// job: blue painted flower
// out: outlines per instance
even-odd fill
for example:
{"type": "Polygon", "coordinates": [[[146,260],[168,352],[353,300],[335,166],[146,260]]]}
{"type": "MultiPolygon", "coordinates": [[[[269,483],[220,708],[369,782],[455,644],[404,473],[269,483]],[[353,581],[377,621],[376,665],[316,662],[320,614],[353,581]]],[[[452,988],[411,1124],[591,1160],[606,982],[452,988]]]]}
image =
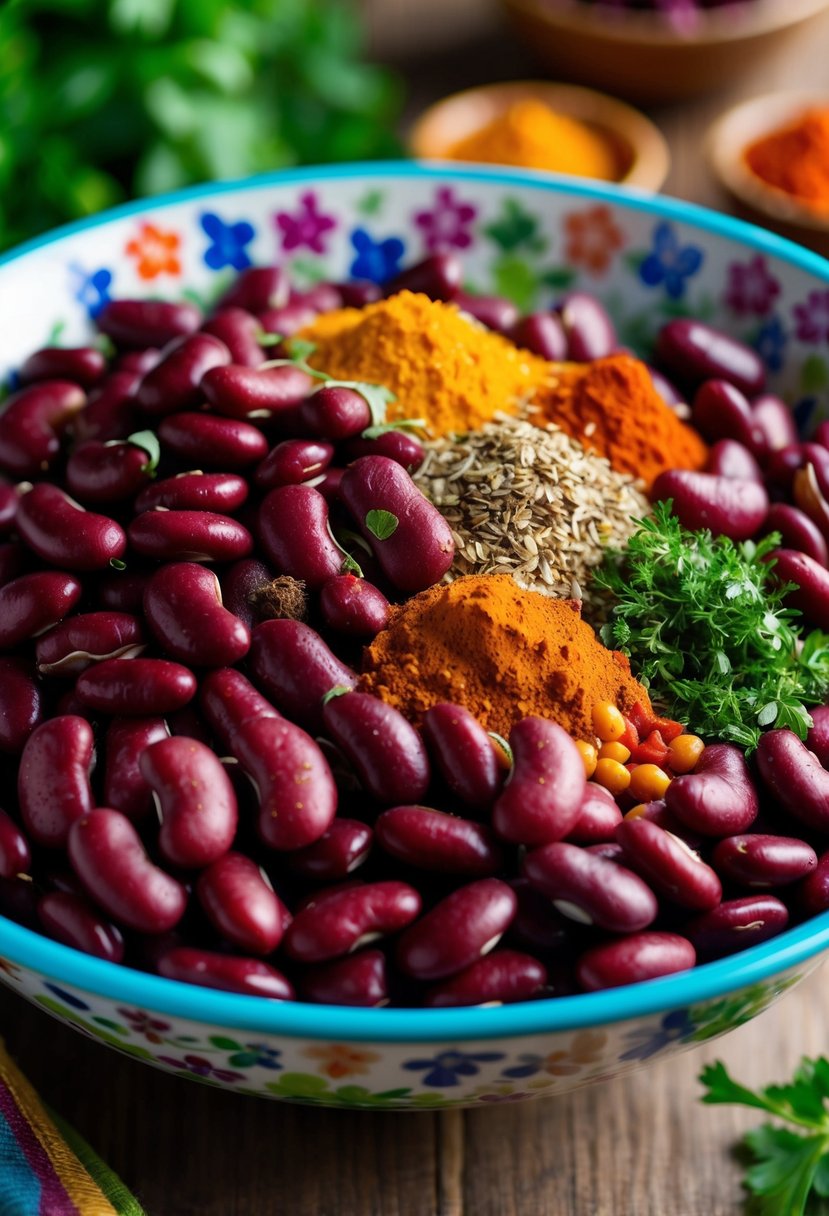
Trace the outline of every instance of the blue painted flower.
{"type": "Polygon", "coordinates": [[[752,344],[768,369],[772,372],[778,372],[783,367],[785,350],[788,340],[788,335],[779,316],[775,314],[765,322],[757,333],[752,344]]]}
{"type": "Polygon", "coordinates": [[[277,1059],[281,1054],[280,1049],[272,1049],[265,1044],[257,1043],[249,1043],[244,1045],[244,1049],[229,1056],[227,1062],[233,1066],[247,1068],[255,1065],[272,1070],[280,1070],[284,1065],[277,1059]]]}
{"type": "Polygon", "coordinates": [[[400,269],[400,264],[405,248],[404,242],[399,237],[392,237],[376,242],[364,228],[356,228],[351,235],[351,243],[357,254],[350,267],[350,273],[354,278],[368,280],[381,284],[396,275],[400,269]]]}
{"type": "Polygon", "coordinates": [[[228,266],[239,272],[252,264],[246,248],[255,237],[255,228],[248,222],[225,223],[217,214],[207,212],[200,215],[200,225],[211,242],[204,254],[204,262],[210,269],[220,270],[228,266]]]}
{"type": "Polygon", "coordinates": [[[634,1028],[626,1033],[624,1037],[631,1043],[631,1047],[618,1057],[621,1061],[636,1060],[647,1060],[676,1042],[682,1042],[693,1034],[695,1026],[687,1010],[683,1009],[666,1014],[660,1022],[634,1028]]]}
{"type": "Polygon", "coordinates": [[[504,1053],[493,1052],[467,1053],[456,1051],[448,1051],[439,1054],[431,1059],[421,1059],[408,1061],[403,1064],[403,1068],[413,1071],[422,1071],[426,1073],[422,1080],[424,1085],[436,1087],[451,1087],[459,1084],[459,1077],[476,1075],[480,1070],[478,1065],[482,1063],[495,1062],[504,1059],[504,1053]]]}
{"type": "Polygon", "coordinates": [[[110,300],[110,290],[113,280],[112,272],[105,268],[100,268],[92,272],[87,272],[81,267],[77,265],[70,266],[70,272],[75,282],[73,293],[74,298],[85,308],[89,317],[94,320],[110,300]]]}
{"type": "Polygon", "coordinates": [[[516,1058],[521,1062],[502,1071],[500,1076],[519,1079],[532,1076],[542,1071],[545,1063],[545,1057],[532,1053],[522,1053],[516,1058]]]}
{"type": "Polygon", "coordinates": [[[815,396],[805,396],[798,399],[792,407],[792,412],[798,434],[803,438],[810,433],[812,421],[817,414],[819,403],[815,396]]]}
{"type": "Polygon", "coordinates": [[[648,286],[664,285],[666,293],[674,300],[684,295],[687,280],[698,272],[704,259],[703,251],[692,245],[682,246],[672,225],[666,221],[662,221],[654,229],[652,251],[644,258],[639,267],[639,277],[648,286]]]}
{"type": "Polygon", "coordinates": [[[51,983],[45,982],[44,987],[51,992],[66,1004],[73,1008],[83,1011],[89,1011],[90,1005],[74,995],[51,983]]]}

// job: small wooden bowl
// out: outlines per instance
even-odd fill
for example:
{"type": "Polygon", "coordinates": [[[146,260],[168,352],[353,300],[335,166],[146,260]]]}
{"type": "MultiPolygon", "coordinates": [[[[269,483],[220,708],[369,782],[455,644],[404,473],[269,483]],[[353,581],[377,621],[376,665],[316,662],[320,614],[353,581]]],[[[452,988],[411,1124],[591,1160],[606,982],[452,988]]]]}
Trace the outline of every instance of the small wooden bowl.
{"type": "Polygon", "coordinates": [[[524,81],[483,86],[454,94],[430,106],[413,125],[408,136],[409,152],[418,159],[451,159],[449,152],[455,144],[485,126],[517,101],[534,97],[556,111],[582,121],[609,141],[615,152],[619,173],[615,180],[621,183],[655,191],[665,182],[670,162],[666,141],[653,123],[637,110],[609,96],[580,87],[540,81],[524,81]]]}
{"type": "Polygon", "coordinates": [[[827,0],[754,0],[701,12],[697,29],[686,35],[673,31],[658,13],[613,9],[576,0],[501,0],[511,22],[533,51],[557,76],[599,86],[638,101],[655,102],[677,100],[713,91],[733,81],[743,70],[778,50],[782,36],[827,8],[827,0]]]}
{"type": "Polygon", "coordinates": [[[799,202],[786,192],[767,184],[750,171],[743,158],[743,151],[755,140],[794,121],[805,111],[814,106],[829,107],[829,91],[822,93],[795,91],[762,96],[740,104],[726,112],[712,127],[708,136],[708,154],[714,172],[742,215],[829,257],[829,210],[821,213],[799,202]]]}

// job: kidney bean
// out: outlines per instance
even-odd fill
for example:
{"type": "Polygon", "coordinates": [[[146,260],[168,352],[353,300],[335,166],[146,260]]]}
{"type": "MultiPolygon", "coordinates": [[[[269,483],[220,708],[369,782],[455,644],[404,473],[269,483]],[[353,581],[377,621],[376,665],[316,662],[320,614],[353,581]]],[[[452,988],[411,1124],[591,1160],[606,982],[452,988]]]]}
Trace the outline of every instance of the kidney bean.
{"type": "Polygon", "coordinates": [[[266,700],[243,674],[229,667],[208,672],[201,682],[200,691],[201,708],[210,726],[218,735],[223,745],[230,748],[241,726],[249,719],[260,717],[279,717],[272,704],[266,700]]]}
{"type": "Polygon", "coordinates": [[[102,503],[119,502],[136,494],[151,476],[147,452],[134,444],[117,441],[103,443],[94,439],[78,445],[73,451],[67,463],[65,478],[68,489],[83,503],[102,503]]]}
{"type": "Polygon", "coordinates": [[[692,422],[707,441],[727,439],[738,442],[755,457],[764,451],[766,446],[765,436],[760,426],[755,422],[751,406],[745,394],[726,379],[707,379],[697,388],[692,404],[692,422]]]}
{"type": "Polygon", "coordinates": [[[367,456],[358,459],[345,470],[340,487],[341,498],[354,518],[361,533],[369,543],[385,575],[396,588],[403,591],[419,591],[439,581],[450,567],[454,554],[454,542],[447,521],[422,494],[401,465],[387,457],[367,456]],[[390,532],[383,531],[385,523],[393,525],[390,532]],[[376,521],[376,514],[383,514],[383,519],[376,521]]]}
{"type": "Polygon", "coordinates": [[[512,842],[533,846],[563,839],[578,822],[586,787],[584,762],[572,739],[559,725],[538,717],[528,717],[517,723],[510,732],[510,743],[514,759],[512,772],[492,811],[492,826],[501,837],[512,842]]]}
{"type": "Polygon", "coordinates": [[[336,468],[329,466],[319,478],[315,480],[315,488],[321,493],[330,507],[339,501],[339,487],[345,470],[341,468],[336,468]]]}
{"type": "Polygon", "coordinates": [[[829,563],[829,548],[820,529],[809,517],[796,507],[786,503],[772,503],[769,507],[763,527],[763,533],[768,533],[774,531],[780,533],[783,547],[805,553],[820,565],[826,567],[829,563]]]}
{"type": "Polygon", "coordinates": [[[829,571],[805,553],[781,548],[773,551],[767,559],[774,562],[774,576],[780,583],[795,583],[795,589],[786,595],[786,603],[802,612],[819,629],[829,629],[829,571]]]}
{"type": "Polygon", "coordinates": [[[823,768],[819,760],[793,732],[787,729],[774,729],[761,735],[756,754],[757,767],[764,784],[784,809],[794,816],[797,820],[821,831],[829,830],[829,772],[823,768]]]}
{"type": "Polygon", "coordinates": [[[284,975],[271,965],[259,959],[254,959],[180,946],[168,950],[158,959],[157,970],[163,977],[181,982],[275,1000],[295,1000],[294,988],[284,975]]]}
{"type": "Polygon", "coordinates": [[[454,253],[442,252],[429,255],[418,263],[400,272],[383,285],[385,295],[389,296],[405,291],[424,294],[433,300],[451,301],[461,288],[463,276],[463,268],[459,258],[454,253]]]}
{"type": "Polygon", "coordinates": [[[164,348],[160,361],[143,377],[136,395],[137,402],[143,411],[153,417],[161,417],[194,407],[202,401],[203,393],[200,386],[209,370],[230,363],[230,352],[221,340],[208,333],[197,332],[173,341],[164,348]]]}
{"type": "Polygon", "coordinates": [[[219,581],[213,572],[192,562],[174,562],[163,566],[149,579],[144,596],[144,611],[151,629],[165,652],[178,661],[195,666],[218,667],[232,666],[246,654],[250,646],[250,631],[244,623],[223,607],[219,581]]]}
{"type": "Polygon", "coordinates": [[[529,853],[523,858],[522,873],[535,887],[552,900],[557,910],[570,919],[620,933],[633,933],[645,928],[655,919],[658,909],[657,901],[652,891],[639,876],[623,866],[572,844],[553,842],[529,853]]]}
{"type": "Polygon", "coordinates": [[[8,398],[0,415],[0,466],[7,472],[21,478],[40,475],[51,467],[60,452],[60,434],[86,403],[86,394],[78,384],[61,380],[50,380],[36,383],[13,394],[8,398]]]}
{"type": "Polygon", "coordinates": [[[0,534],[7,535],[12,531],[19,501],[19,496],[15,486],[0,477],[0,534]]]}
{"type": "Polygon", "coordinates": [[[396,955],[398,965],[405,974],[420,980],[441,980],[464,970],[495,947],[515,916],[517,905],[516,895],[507,884],[496,878],[484,878],[454,890],[405,931],[398,944],[396,955]]]}
{"type": "Polygon", "coordinates": [[[429,708],[423,719],[423,735],[441,774],[449,789],[469,807],[478,810],[486,810],[492,805],[502,788],[505,774],[498,761],[492,739],[475,717],[462,706],[446,703],[441,703],[429,708]]]}
{"type": "Polygon", "coordinates": [[[300,987],[304,999],[317,1003],[353,1006],[375,1007],[387,1004],[389,999],[386,958],[380,950],[365,949],[328,963],[315,966],[304,971],[300,979],[300,987]]]}
{"type": "Polygon", "coordinates": [[[571,940],[574,929],[574,922],[562,916],[545,896],[528,882],[526,878],[519,877],[509,881],[516,895],[517,901],[516,916],[510,928],[510,938],[525,947],[547,954],[561,951],[571,940]]]}
{"type": "Polygon", "coordinates": [[[660,473],[653,483],[651,495],[653,501],[672,499],[674,513],[685,527],[694,530],[709,529],[714,536],[724,535],[735,541],[745,540],[753,536],[764,521],[769,504],[768,496],[763,485],[755,481],[727,477],[687,470],[674,469],[660,473]]]}
{"type": "Polygon", "coordinates": [[[460,310],[490,329],[508,335],[519,321],[518,309],[512,301],[500,296],[475,295],[462,291],[457,291],[452,300],[460,310]]]}
{"type": "Polygon", "coordinates": [[[355,637],[372,638],[388,625],[390,610],[389,602],[379,589],[364,579],[351,574],[335,575],[322,585],[320,596],[320,609],[326,624],[336,632],[355,637]]]}
{"type": "Polygon", "coordinates": [[[195,510],[231,514],[238,510],[248,498],[248,485],[244,478],[232,473],[206,473],[199,470],[193,470],[146,485],[136,499],[135,512],[139,513],[161,507],[171,510],[195,510]]]}
{"type": "Polygon", "coordinates": [[[713,744],[706,747],[693,772],[673,779],[665,794],[665,802],[668,812],[676,817],[682,825],[704,836],[725,837],[745,832],[756,818],[759,807],[758,797],[742,752],[730,744],[713,744]]]}
{"type": "Polygon", "coordinates": [[[238,852],[228,852],[213,862],[199,877],[196,888],[199,900],[210,922],[222,936],[247,954],[264,955],[271,953],[280,943],[290,915],[255,862],[238,852]]]}
{"type": "Polygon", "coordinates": [[[430,778],[428,756],[416,730],[398,710],[370,694],[348,691],[328,700],[322,707],[322,719],[325,732],[354,767],[363,787],[372,797],[386,805],[418,803],[426,793],[430,778]]]}
{"type": "Polygon", "coordinates": [[[329,766],[317,743],[298,726],[281,718],[258,716],[243,721],[231,743],[232,752],[257,789],[259,804],[257,827],[261,839],[270,848],[289,851],[307,846],[322,837],[333,821],[337,805],[337,789],[329,766]]]}
{"type": "Polygon", "coordinates": [[[277,444],[254,471],[253,482],[260,490],[268,490],[283,486],[299,484],[317,476],[327,468],[333,458],[335,450],[331,444],[309,439],[290,439],[277,444]]]}
{"type": "Polygon", "coordinates": [[[557,310],[567,339],[567,359],[578,362],[588,362],[612,354],[619,344],[612,321],[603,306],[592,296],[586,293],[575,291],[568,294],[557,310]]]}
{"type": "Polygon", "coordinates": [[[49,629],[71,611],[81,596],[81,584],[70,574],[59,571],[40,571],[13,579],[0,588],[0,648],[8,649],[49,629]]]}
{"type": "Polygon", "coordinates": [[[43,715],[40,688],[35,679],[31,664],[22,658],[14,657],[0,657],[0,752],[17,755],[21,752],[28,738],[41,721],[43,715]]]}
{"type": "Polygon", "coordinates": [[[226,608],[241,620],[251,631],[259,622],[260,616],[256,598],[273,582],[272,570],[257,558],[246,558],[234,563],[224,571],[220,580],[223,602],[226,608]]]}
{"type": "Polygon", "coordinates": [[[754,423],[763,434],[764,451],[766,455],[798,442],[799,438],[795,421],[791,409],[778,397],[767,393],[755,398],[752,402],[752,415],[754,423]]]}
{"type": "Polygon", "coordinates": [[[202,323],[200,330],[221,340],[228,349],[233,364],[257,368],[266,358],[259,344],[258,339],[262,332],[260,323],[251,311],[235,306],[228,306],[220,309],[211,317],[202,323]]]}
{"type": "Polygon", "coordinates": [[[89,723],[77,715],[61,715],[44,722],[28,738],[21,756],[17,781],[18,801],[23,824],[30,837],[37,843],[49,847],[61,847],[65,844],[71,824],[90,811],[93,805],[90,775],[94,760],[94,737],[89,723]]]}
{"type": "MultiPolygon", "coordinates": [[[[215,741],[208,726],[193,708],[191,704],[182,709],[167,715],[165,720],[170,734],[174,736],[194,739],[211,747],[215,741]]],[[[224,758],[222,762],[228,765],[228,775],[233,779],[235,766],[224,758]]]]}
{"type": "Polygon", "coordinates": [[[409,473],[414,472],[422,463],[425,457],[425,450],[422,443],[413,435],[401,430],[390,430],[382,433],[374,439],[359,439],[350,441],[347,445],[347,451],[350,458],[354,460],[366,456],[382,456],[397,462],[409,473]]]}
{"type": "Polygon", "coordinates": [[[375,822],[375,836],[381,847],[388,853],[409,865],[431,871],[454,873],[477,877],[484,877],[497,873],[503,862],[503,852],[490,830],[474,822],[423,806],[398,806],[385,811],[375,822]]]}
{"type": "Polygon", "coordinates": [[[289,854],[287,863],[292,872],[317,881],[333,882],[345,878],[361,866],[368,856],[372,846],[373,832],[369,826],[358,821],[337,816],[333,821],[327,831],[314,843],[289,854]]]}
{"type": "Polygon", "coordinates": [[[237,800],[232,785],[221,762],[208,747],[196,740],[181,736],[164,738],[146,748],[139,758],[139,770],[153,791],[161,824],[158,841],[161,854],[172,865],[186,869],[208,866],[229,851],[234,839],[238,820],[237,800]]]}
{"type": "Polygon", "coordinates": [[[809,712],[812,719],[812,725],[807,733],[806,744],[807,748],[816,755],[821,764],[824,768],[829,767],[829,704],[812,708],[809,712]]]}
{"type": "Polygon", "coordinates": [[[165,448],[184,460],[218,469],[240,470],[261,461],[268,452],[268,442],[261,430],[247,422],[204,413],[184,412],[164,418],[157,433],[165,448]]]}
{"type": "Polygon", "coordinates": [[[94,319],[98,330],[112,339],[116,346],[130,348],[163,347],[175,339],[186,336],[197,330],[201,321],[200,311],[192,304],[140,299],[121,299],[108,301],[94,319]]]}
{"type": "Polygon", "coordinates": [[[285,485],[270,491],[263,501],[259,511],[259,530],[261,542],[267,556],[278,571],[303,581],[312,589],[317,589],[328,579],[339,573],[345,556],[330,534],[328,522],[328,506],[324,498],[312,487],[305,485],[285,485]]]}
{"type": "Polygon", "coordinates": [[[22,385],[47,380],[68,380],[87,390],[103,378],[107,369],[107,360],[103,353],[95,347],[78,347],[74,348],[53,346],[41,348],[27,357],[17,370],[17,380],[22,385]]]}
{"type": "Polygon", "coordinates": [[[624,863],[641,877],[661,896],[680,907],[694,911],[707,911],[717,906],[722,898],[722,887],[716,872],[708,865],[678,837],[644,817],[624,820],[615,828],[615,840],[622,845],[624,863]]]}
{"type": "Polygon", "coordinates": [[[28,841],[18,825],[4,810],[0,809],[0,878],[13,879],[21,874],[28,874],[31,867],[31,852],[28,841]]]}
{"type": "Polygon", "coordinates": [[[568,350],[568,342],[563,323],[559,315],[552,312],[538,312],[522,316],[513,326],[509,335],[512,341],[520,348],[525,349],[551,362],[561,362],[567,358],[568,350]]]}
{"type": "Polygon", "coordinates": [[[318,313],[325,313],[340,309],[344,306],[342,292],[337,284],[323,281],[315,284],[309,288],[300,290],[292,287],[289,293],[289,304],[301,304],[313,308],[318,313]]]}
{"type": "Polygon", "coordinates": [[[829,909],[829,852],[823,852],[819,858],[817,865],[808,876],[799,883],[796,889],[796,898],[798,907],[808,916],[814,916],[829,909]]]}
{"type": "Polygon", "coordinates": [[[817,856],[811,846],[796,838],[758,834],[731,837],[719,842],[712,853],[712,864],[723,877],[744,886],[764,888],[786,885],[807,877],[817,867],[817,856]]]}
{"type": "Polygon", "coordinates": [[[114,373],[129,372],[137,377],[136,388],[141,377],[157,365],[162,356],[162,349],[156,346],[151,346],[138,349],[122,351],[116,358],[112,366],[114,373]]]}
{"type": "Polygon", "coordinates": [[[672,409],[681,406],[683,410],[688,411],[684,396],[674,384],[657,368],[647,365],[649,373],[655,389],[663,399],[672,409]]]}
{"type": "Polygon", "coordinates": [[[576,822],[567,834],[567,840],[572,843],[585,844],[600,843],[612,840],[617,825],[622,822],[622,814],[612,794],[603,787],[593,782],[587,782],[576,822]]]}
{"type": "Polygon", "coordinates": [[[679,318],[663,324],[656,341],[656,362],[683,381],[695,386],[710,378],[725,380],[746,395],[751,396],[764,390],[765,370],[761,359],[754,350],[719,330],[695,319],[679,318]]]}
{"type": "Polygon", "coordinates": [[[782,931],[788,923],[789,915],[785,906],[778,898],[763,894],[725,901],[716,908],[686,922],[684,929],[700,956],[711,958],[731,954],[769,939],[782,931]]]}
{"type": "Polygon", "coordinates": [[[217,306],[218,311],[231,307],[245,309],[254,314],[266,309],[283,307],[289,300],[290,283],[287,271],[281,266],[267,266],[263,267],[248,267],[239,274],[231,285],[222,295],[217,306]]]}
{"type": "Polygon", "coordinates": [[[680,935],[662,932],[643,932],[593,947],[582,955],[577,965],[578,982],[584,991],[598,991],[657,978],[692,968],[697,960],[693,944],[680,935]]]}
{"type": "Polygon", "coordinates": [[[163,718],[157,716],[144,718],[114,718],[107,727],[105,745],[103,796],[105,805],[117,810],[134,822],[139,822],[149,814],[153,805],[151,788],[138,766],[142,753],[153,744],[168,737],[168,729],[163,718]]]}
{"type": "Polygon", "coordinates": [[[215,413],[234,419],[247,420],[266,420],[293,417],[303,401],[317,384],[313,377],[293,364],[253,367],[236,364],[229,364],[209,370],[201,382],[201,392],[215,413]]]}
{"type": "Polygon", "coordinates": [[[118,928],[101,917],[88,900],[78,894],[62,891],[54,891],[43,895],[38,902],[37,914],[43,928],[48,935],[73,948],[113,963],[122,963],[125,951],[123,936],[118,928]]]}
{"type": "Polygon", "coordinates": [[[17,541],[0,544],[0,587],[4,586],[15,579],[20,573],[22,567],[23,549],[17,541]]]}
{"type": "Polygon", "coordinates": [[[137,615],[143,611],[143,593],[150,574],[139,570],[119,570],[115,574],[106,576],[96,581],[97,602],[106,610],[137,615]]]}
{"type": "Polygon", "coordinates": [[[748,480],[762,483],[763,476],[760,467],[749,449],[735,439],[719,439],[710,449],[704,472],[720,477],[725,477],[737,480],[748,480]]]}
{"type": "Polygon", "coordinates": [[[180,709],[191,700],[198,684],[192,673],[180,664],[160,659],[135,658],[131,659],[110,659],[97,663],[78,677],[75,692],[84,705],[109,715],[139,717],[161,715],[180,709]]]}
{"type": "Polygon", "coordinates": [[[539,993],[547,981],[547,972],[543,964],[531,956],[511,949],[499,949],[477,960],[464,970],[434,986],[424,995],[423,1003],[425,1007],[442,1008],[488,1004],[502,1004],[531,999],[539,993]]]}
{"type": "Polygon", "coordinates": [[[325,962],[353,952],[366,943],[396,932],[408,925],[418,916],[422,906],[419,894],[410,885],[395,881],[385,881],[347,888],[326,896],[324,900],[312,900],[297,912],[284,937],[284,950],[289,957],[303,963],[325,962]]]}
{"type": "Polygon", "coordinates": [[[257,314],[263,331],[267,334],[275,334],[287,339],[314,322],[319,314],[317,309],[312,305],[299,301],[278,308],[263,310],[257,314]]]}
{"type": "Polygon", "coordinates": [[[353,279],[343,282],[338,282],[336,286],[340,293],[343,303],[342,307],[353,308],[364,308],[369,304],[375,302],[383,297],[383,287],[371,280],[353,279]]]}
{"type": "Polygon", "coordinates": [[[356,437],[371,424],[372,416],[366,397],[353,389],[339,386],[323,386],[307,395],[299,410],[299,422],[309,433],[334,442],[356,437]]]}
{"type": "Polygon", "coordinates": [[[38,638],[35,648],[38,672],[43,675],[76,676],[96,662],[106,658],[128,658],[138,656],[146,647],[146,640],[141,620],[134,615],[115,612],[95,612],[73,616],[54,626],[38,638]]]}
{"type": "Polygon", "coordinates": [[[110,373],[102,384],[92,391],[84,408],[73,415],[70,426],[75,440],[80,443],[92,440],[104,442],[117,439],[123,439],[139,428],[139,417],[135,398],[141,375],[133,371],[125,370],[110,373]]]}
{"type": "Polygon", "coordinates": [[[104,568],[113,560],[121,558],[126,549],[126,535],[120,525],[107,516],[87,511],[55,485],[40,482],[22,496],[16,518],[17,530],[23,542],[45,561],[77,571],[90,571],[104,568]]]}
{"type": "Polygon", "coordinates": [[[253,539],[248,529],[231,517],[207,511],[157,508],[140,514],[129,524],[128,533],[130,544],[137,553],[161,561],[194,562],[233,561],[247,556],[253,548],[253,539]]]}
{"type": "Polygon", "coordinates": [[[41,928],[37,916],[38,893],[35,885],[28,876],[21,876],[10,880],[0,879],[0,911],[5,916],[38,932],[41,928]]]}

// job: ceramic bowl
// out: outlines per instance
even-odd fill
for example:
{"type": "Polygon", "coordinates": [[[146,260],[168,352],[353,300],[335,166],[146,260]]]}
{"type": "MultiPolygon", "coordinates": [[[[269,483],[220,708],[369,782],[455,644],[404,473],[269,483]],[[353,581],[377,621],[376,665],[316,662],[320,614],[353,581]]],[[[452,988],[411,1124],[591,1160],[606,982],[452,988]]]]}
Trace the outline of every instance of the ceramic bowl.
{"type": "MultiPolygon", "coordinates": [[[[511,295],[524,310],[543,305],[576,285],[597,294],[613,314],[623,342],[645,351],[664,319],[683,314],[707,319],[757,348],[767,365],[772,389],[786,395],[803,424],[829,410],[829,263],[768,233],[676,201],[547,175],[404,163],[297,170],[242,183],[209,186],[124,207],[35,241],[0,260],[0,375],[12,373],[21,356],[52,339],[71,344],[90,336],[90,320],[110,296],[191,297],[207,304],[248,263],[284,262],[299,282],[351,276],[383,280],[431,250],[451,248],[462,255],[470,287],[511,295]]],[[[189,986],[96,960],[0,918],[0,979],[13,990],[82,1032],[151,1065],[239,1092],[330,1106],[418,1109],[503,1102],[554,1094],[623,1072],[718,1035],[752,1018],[816,966],[829,943],[829,912],[736,956],[672,977],[605,992],[507,1006],[446,1010],[354,1009],[273,1002],[189,986]]]]}
{"type": "Polygon", "coordinates": [[[555,111],[579,120],[600,133],[613,148],[618,168],[617,182],[654,191],[661,189],[671,164],[666,141],[654,124],[637,110],[607,95],[576,86],[540,81],[522,81],[483,86],[463,91],[443,99],[428,108],[412,126],[407,141],[411,155],[423,159],[444,159],[456,143],[480,130],[518,101],[530,98],[542,101],[555,111]]]}
{"type": "Polygon", "coordinates": [[[501,0],[509,19],[539,59],[557,75],[644,102],[673,101],[709,92],[729,84],[746,69],[779,51],[781,39],[827,8],[827,0],[752,0],[702,12],[697,25],[689,33],[676,33],[659,14],[585,3],[581,0],[501,0]]]}

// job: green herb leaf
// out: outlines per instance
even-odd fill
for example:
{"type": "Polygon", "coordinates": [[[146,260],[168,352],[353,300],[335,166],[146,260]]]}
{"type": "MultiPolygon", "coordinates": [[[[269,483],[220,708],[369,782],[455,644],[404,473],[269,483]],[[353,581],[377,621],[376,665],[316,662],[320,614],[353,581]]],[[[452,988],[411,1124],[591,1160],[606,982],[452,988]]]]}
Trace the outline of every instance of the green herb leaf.
{"type": "Polygon", "coordinates": [[[428,425],[425,419],[406,419],[398,421],[369,426],[361,434],[361,438],[368,440],[375,439],[386,433],[397,431],[405,431],[425,430],[428,425]]]}
{"type": "Polygon", "coordinates": [[[387,510],[378,509],[369,511],[365,518],[365,527],[379,540],[384,540],[393,535],[399,524],[399,518],[387,510]]]}
{"type": "Polygon", "coordinates": [[[111,558],[109,562],[110,567],[115,570],[120,572],[127,569],[127,565],[123,560],[116,558],[111,558]]]}
{"type": "Polygon", "coordinates": [[[160,461],[161,453],[160,444],[156,432],[145,430],[129,435],[127,441],[142,449],[148,454],[149,461],[142,467],[142,471],[154,474],[160,461]]]}
{"type": "Polygon", "coordinates": [[[292,338],[288,340],[288,346],[293,360],[302,363],[306,363],[308,358],[313,354],[317,347],[317,344],[309,340],[297,338],[292,338]]]}
{"type": "Polygon", "coordinates": [[[352,691],[352,689],[347,686],[341,685],[335,685],[322,696],[322,704],[326,705],[329,701],[352,691]]]}

